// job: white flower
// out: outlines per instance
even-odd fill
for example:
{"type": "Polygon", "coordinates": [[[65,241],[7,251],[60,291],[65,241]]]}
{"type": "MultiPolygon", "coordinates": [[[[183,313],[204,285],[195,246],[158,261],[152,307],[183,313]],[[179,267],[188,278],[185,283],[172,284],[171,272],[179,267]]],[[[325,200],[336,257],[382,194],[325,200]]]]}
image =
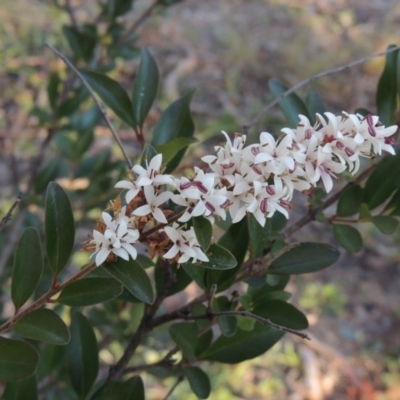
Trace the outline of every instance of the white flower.
{"type": "Polygon", "coordinates": [[[129,229],[125,220],[124,219],[118,220],[113,219],[108,213],[103,212],[102,215],[105,223],[107,227],[104,233],[102,233],[96,230],[93,231],[93,240],[90,242],[96,246],[95,252],[90,256],[92,257],[96,255],[95,261],[97,266],[101,265],[108,258],[111,253],[128,261],[130,256],[135,260],[137,256],[137,250],[131,245],[137,243],[140,235],[138,230],[134,229],[129,229]]]}
{"type": "Polygon", "coordinates": [[[145,186],[152,185],[157,186],[165,184],[169,184],[173,185],[175,180],[169,175],[164,175],[160,173],[162,162],[162,154],[158,154],[151,159],[150,163],[146,162],[147,167],[146,169],[139,165],[135,165],[132,169],[135,173],[139,175],[135,183],[139,186],[145,186]]]}
{"type": "Polygon", "coordinates": [[[156,196],[154,187],[149,185],[144,187],[144,192],[147,203],[143,206],[139,207],[133,211],[133,215],[142,216],[149,215],[147,214],[152,214],[153,218],[157,221],[161,223],[167,224],[168,222],[163,212],[160,207],[163,204],[171,198],[172,193],[168,191],[162,192],[156,196]]]}
{"type": "Polygon", "coordinates": [[[137,196],[141,189],[136,183],[137,182],[125,181],[119,181],[115,186],[115,188],[119,188],[126,189],[128,190],[126,194],[126,202],[128,203],[137,196]]]}

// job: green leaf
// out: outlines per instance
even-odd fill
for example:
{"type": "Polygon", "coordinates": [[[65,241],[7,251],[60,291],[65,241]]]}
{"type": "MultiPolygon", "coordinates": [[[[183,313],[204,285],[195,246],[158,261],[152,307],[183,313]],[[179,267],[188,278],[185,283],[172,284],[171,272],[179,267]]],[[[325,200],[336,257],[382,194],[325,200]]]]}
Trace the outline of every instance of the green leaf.
{"type": "Polygon", "coordinates": [[[271,240],[271,234],[272,228],[270,219],[266,219],[266,222],[264,227],[261,226],[253,215],[250,215],[249,221],[248,221],[250,241],[252,251],[252,255],[253,259],[258,258],[271,240]]]}
{"type": "Polygon", "coordinates": [[[57,72],[53,72],[50,76],[47,86],[47,90],[48,100],[51,108],[54,110],[56,109],[59,93],[59,89],[61,82],[59,75],[57,72]]]}
{"type": "Polygon", "coordinates": [[[190,145],[196,142],[196,140],[192,138],[178,137],[165,144],[156,147],[156,152],[163,155],[163,165],[165,165],[167,170],[169,170],[169,164],[175,157],[178,152],[185,149],[190,145]]]}
{"type": "Polygon", "coordinates": [[[400,189],[397,189],[392,197],[390,201],[385,208],[385,211],[389,211],[389,214],[393,216],[400,216],[400,189]]]}
{"type": "Polygon", "coordinates": [[[16,382],[7,382],[2,399],[5,400],[38,400],[37,383],[36,378],[33,374],[30,378],[16,382]]]}
{"type": "Polygon", "coordinates": [[[85,31],[80,32],[75,28],[71,26],[63,26],[62,30],[64,35],[67,39],[70,47],[72,51],[77,58],[81,58],[88,62],[90,61],[94,53],[94,49],[96,45],[96,39],[95,32],[90,32],[90,28],[85,31]]]}
{"type": "Polygon", "coordinates": [[[390,155],[384,158],[378,165],[367,180],[364,192],[364,197],[363,201],[368,205],[370,210],[372,210],[380,205],[387,200],[394,191],[400,187],[400,152],[394,156],[390,155]]]}
{"type": "Polygon", "coordinates": [[[205,399],[209,397],[211,390],[211,385],[210,380],[207,374],[201,369],[198,367],[192,366],[190,367],[185,367],[183,370],[185,376],[188,380],[191,388],[193,392],[197,397],[201,399],[205,399]]]}
{"type": "Polygon", "coordinates": [[[58,275],[66,265],[73,249],[75,233],[74,221],[71,204],[68,196],[62,187],[55,182],[51,182],[48,186],[46,198],[45,215],[45,224],[46,246],[47,254],[50,266],[54,274],[58,275]]]}
{"type": "Polygon", "coordinates": [[[373,217],[372,221],[377,228],[384,234],[391,234],[395,232],[398,226],[398,220],[390,216],[377,216],[373,217]]]}
{"type": "Polygon", "coordinates": [[[221,336],[214,342],[202,356],[202,359],[217,361],[223,363],[235,364],[246,360],[254,358],[262,354],[268,350],[281,339],[284,333],[283,332],[264,325],[257,321],[252,331],[249,331],[238,329],[235,335],[230,337],[221,336]]]}
{"type": "Polygon", "coordinates": [[[362,203],[360,206],[359,213],[359,221],[362,222],[372,222],[372,215],[368,206],[366,203],[362,203]]]}
{"type": "Polygon", "coordinates": [[[93,278],[84,278],[68,284],[62,291],[57,300],[59,303],[74,307],[79,306],[86,306],[104,302],[112,299],[120,295],[123,290],[122,284],[114,279],[106,278],[97,277],[93,278]]]}
{"type": "Polygon", "coordinates": [[[341,246],[350,252],[354,252],[355,253],[361,251],[363,247],[363,241],[361,236],[358,230],[351,226],[343,224],[333,224],[333,231],[335,238],[341,246]]]}
{"type": "Polygon", "coordinates": [[[358,185],[354,185],[345,190],[341,196],[338,202],[337,209],[337,215],[341,217],[347,217],[358,213],[361,204],[363,199],[363,189],[358,185]]]}
{"type": "MultiPolygon", "coordinates": [[[[185,289],[192,281],[191,277],[187,274],[184,268],[177,268],[176,264],[173,264],[171,267],[174,274],[175,274],[175,278],[173,283],[168,289],[168,293],[165,295],[169,296],[173,295],[185,289]]],[[[154,273],[157,293],[159,293],[164,287],[165,283],[165,279],[161,264],[159,263],[166,262],[160,259],[159,259],[154,273]]]]}
{"type": "Polygon", "coordinates": [[[107,76],[93,71],[81,71],[84,77],[91,87],[111,110],[120,118],[132,127],[135,127],[135,122],[132,110],[132,105],[127,93],[120,84],[107,76]]]}
{"type": "Polygon", "coordinates": [[[206,252],[210,245],[213,231],[211,222],[207,218],[201,217],[196,217],[192,218],[193,227],[198,241],[202,250],[206,252]]]}
{"type": "Polygon", "coordinates": [[[11,297],[14,304],[17,309],[21,307],[30,297],[34,292],[40,279],[43,269],[43,258],[39,234],[35,228],[29,227],[23,233],[19,241],[16,249],[12,274],[11,291],[11,297]]]}
{"type": "MultiPolygon", "coordinates": [[[[299,114],[303,115],[310,119],[310,116],[306,106],[299,96],[293,93],[282,99],[279,103],[282,110],[290,125],[295,126],[299,123],[299,114]]],[[[268,84],[271,91],[275,97],[278,97],[289,89],[281,82],[275,79],[271,79],[268,84]]]]}
{"type": "Polygon", "coordinates": [[[209,259],[209,262],[202,262],[199,266],[212,269],[218,269],[222,270],[234,268],[238,264],[235,258],[230,251],[219,245],[214,243],[208,248],[207,255],[209,259]]]}
{"type": "Polygon", "coordinates": [[[102,387],[102,388],[91,397],[91,400],[145,400],[143,380],[138,376],[136,376],[131,378],[124,382],[111,382],[102,387]]]}
{"type": "MultiPolygon", "coordinates": [[[[237,327],[237,320],[236,316],[219,316],[218,319],[218,323],[220,327],[221,331],[223,335],[228,337],[232,336],[236,333],[237,327]]],[[[215,311],[219,312],[228,311],[232,309],[232,304],[226,296],[219,296],[214,303],[215,307],[215,311]]]]}
{"type": "Polygon", "coordinates": [[[133,91],[132,103],[134,118],[137,123],[141,128],[150,110],[156,96],[159,80],[159,74],[157,65],[147,48],[142,48],[141,60],[138,72],[136,78],[133,91]]]}
{"type": "Polygon", "coordinates": [[[309,243],[305,242],[296,244],[291,248],[273,261],[269,269],[270,272],[276,274],[302,274],[317,271],[326,268],[335,263],[338,259],[340,254],[337,249],[329,245],[322,243],[309,243]]]}
{"type": "Polygon", "coordinates": [[[86,317],[79,312],[75,312],[72,317],[71,328],[71,340],[67,347],[67,351],[69,367],[69,373],[72,385],[77,394],[80,399],[85,399],[96,379],[99,367],[98,350],[97,340],[94,331],[86,317]]]}
{"type": "Polygon", "coordinates": [[[50,182],[55,180],[61,173],[62,167],[62,163],[60,159],[54,158],[47,163],[40,171],[37,176],[35,180],[35,186],[34,184],[36,194],[40,194],[44,192],[50,182]]]}
{"type": "MultiPolygon", "coordinates": [[[[394,114],[396,110],[397,102],[397,64],[398,50],[386,54],[386,61],[384,70],[379,80],[376,95],[376,103],[379,117],[383,124],[387,126],[394,124],[394,114]]],[[[395,47],[395,45],[390,45],[388,49],[395,47]]]]}
{"type": "MultiPolygon", "coordinates": [[[[209,329],[199,336],[198,339],[195,349],[195,353],[196,357],[197,358],[207,350],[211,343],[213,338],[213,333],[211,329],[209,329]]],[[[200,322],[207,322],[211,325],[210,321],[204,320],[198,320],[197,322],[196,320],[196,324],[200,329],[201,327],[199,323],[200,322]]],[[[203,311],[200,315],[204,315],[206,311],[203,311]]]]}
{"type": "Polygon", "coordinates": [[[130,259],[127,261],[119,258],[116,263],[107,263],[102,266],[107,272],[124,285],[127,290],[140,300],[148,304],[152,304],[154,300],[154,292],[151,281],[146,272],[137,261],[130,259]]]}
{"type": "Polygon", "coordinates": [[[196,282],[199,286],[201,288],[206,290],[207,289],[206,278],[208,270],[197,265],[186,263],[188,264],[183,264],[182,267],[190,278],[196,282]]]}
{"type": "Polygon", "coordinates": [[[179,347],[182,351],[183,355],[189,362],[194,363],[196,359],[195,351],[198,340],[198,329],[195,323],[182,322],[180,323],[175,323],[170,326],[169,329],[170,336],[179,347]]]}
{"type": "Polygon", "coordinates": [[[262,303],[260,298],[257,305],[252,312],[264,318],[269,319],[274,323],[289,328],[293,329],[300,330],[308,328],[308,322],[306,316],[294,306],[281,300],[271,300],[264,296],[262,303]]]}
{"type": "Polygon", "coordinates": [[[35,373],[38,361],[39,361],[39,355],[36,349],[28,343],[23,341],[0,337],[0,381],[13,381],[27,378],[31,376],[35,373]]]}
{"type": "Polygon", "coordinates": [[[67,327],[63,320],[52,310],[42,308],[33,311],[27,314],[14,324],[11,325],[10,329],[22,336],[32,339],[41,341],[57,345],[64,345],[68,343],[70,339],[70,335],[67,327]]]}
{"type": "Polygon", "coordinates": [[[145,144],[145,146],[142,153],[140,164],[143,168],[147,168],[147,163],[151,161],[150,160],[158,154],[154,147],[149,144],[145,144]]]}
{"type": "Polygon", "coordinates": [[[317,113],[323,115],[326,110],[324,103],[322,99],[315,88],[312,86],[310,86],[306,96],[306,105],[309,112],[309,114],[311,118],[311,123],[313,124],[317,121],[315,121],[317,113]]]}

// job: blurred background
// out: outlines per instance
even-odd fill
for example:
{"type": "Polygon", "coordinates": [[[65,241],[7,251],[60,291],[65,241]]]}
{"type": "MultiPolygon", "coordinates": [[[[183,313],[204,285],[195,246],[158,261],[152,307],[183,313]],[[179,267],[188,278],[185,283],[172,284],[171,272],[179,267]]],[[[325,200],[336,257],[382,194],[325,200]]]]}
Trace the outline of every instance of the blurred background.
{"type": "MultiPolygon", "coordinates": [[[[268,89],[268,79],[276,78],[291,86],[310,76],[386,49],[389,44],[400,44],[400,4],[397,0],[354,1],[336,0],[187,0],[153,13],[138,29],[137,49],[147,45],[157,61],[162,78],[159,98],[150,116],[148,133],[167,104],[193,89],[197,90],[192,104],[197,136],[205,145],[192,150],[187,159],[188,166],[221,138],[219,131],[238,132],[273,98],[268,89]]],[[[212,400],[248,399],[309,400],[335,399],[400,400],[400,268],[399,233],[385,237],[367,224],[360,227],[366,248],[354,256],[342,250],[341,262],[325,271],[309,275],[292,277],[288,288],[293,294],[293,303],[307,314],[312,341],[303,341],[288,335],[266,355],[239,365],[207,365],[206,369],[212,378],[212,400]]],[[[62,31],[62,25],[70,22],[70,15],[60,8],[56,0],[1,0],[0,12],[0,210],[6,210],[12,202],[16,191],[25,189],[31,160],[37,153],[46,133],[37,110],[47,106],[46,86],[53,70],[62,71],[64,66],[44,44],[48,41],[69,57],[71,53],[62,31]]],[[[314,84],[329,111],[339,114],[342,110],[353,112],[361,106],[375,113],[375,95],[378,80],[384,65],[383,56],[343,72],[317,80],[314,84]]],[[[116,58],[116,65],[110,76],[131,88],[138,65],[138,56],[131,59],[116,58]]],[[[277,132],[287,123],[278,107],[266,114],[256,128],[251,130],[249,141],[255,141],[262,130],[277,132]]],[[[119,161],[123,159],[106,128],[96,127],[95,140],[89,151],[94,156],[110,146],[113,150],[111,159],[119,161]]],[[[70,0],[77,22],[91,21],[97,6],[95,0],[70,0]]],[[[325,225],[314,223],[298,234],[297,239],[335,241],[325,225]]],[[[136,0],[133,11],[123,17],[123,24],[132,25],[153,2],[147,0],[136,0]]],[[[145,377],[149,400],[162,399],[166,387],[149,375],[145,377]]],[[[122,125],[119,131],[132,157],[138,156],[139,149],[132,140],[132,132],[122,125]]],[[[306,211],[305,196],[295,200],[291,221],[298,219],[306,211]]],[[[174,399],[195,399],[184,381],[173,394],[174,399]]],[[[71,189],[87,187],[88,183],[64,176],[64,185],[71,189]]],[[[2,237],[4,246],[0,255],[0,272],[9,261],[10,253],[5,248],[8,237],[2,237]]],[[[47,160],[60,156],[60,148],[51,144],[46,153],[47,160]]],[[[148,360],[157,354],[148,350],[148,360]]]]}

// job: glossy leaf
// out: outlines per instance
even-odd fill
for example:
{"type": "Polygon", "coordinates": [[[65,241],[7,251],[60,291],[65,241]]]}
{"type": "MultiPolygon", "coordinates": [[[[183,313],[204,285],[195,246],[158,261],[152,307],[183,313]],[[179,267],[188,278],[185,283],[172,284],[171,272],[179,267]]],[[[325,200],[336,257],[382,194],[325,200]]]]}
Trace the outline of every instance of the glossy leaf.
{"type": "Polygon", "coordinates": [[[343,224],[333,224],[333,231],[335,238],[342,247],[351,252],[355,253],[361,251],[363,247],[363,241],[361,236],[358,230],[351,226],[343,224]]]}
{"type": "Polygon", "coordinates": [[[75,312],[72,317],[71,328],[71,340],[68,346],[67,351],[69,367],[69,373],[72,385],[80,400],[85,399],[96,379],[99,367],[98,350],[97,340],[94,331],[86,317],[79,312],[75,312]]]}
{"type": "MultiPolygon", "coordinates": [[[[207,350],[211,343],[213,338],[213,332],[214,331],[210,330],[205,331],[202,335],[198,337],[197,343],[195,348],[195,352],[196,358],[197,358],[207,350]]],[[[205,322],[211,324],[211,322],[206,320],[198,320],[197,322],[196,320],[196,324],[200,329],[201,325],[200,322],[205,322]]],[[[204,311],[200,314],[194,314],[193,312],[193,315],[204,315],[206,311],[204,311]]],[[[209,327],[204,325],[203,325],[203,327],[209,327]]]]}
{"type": "Polygon", "coordinates": [[[209,262],[202,262],[200,265],[201,267],[219,270],[222,270],[234,268],[237,264],[237,262],[235,258],[230,251],[219,245],[214,243],[208,248],[207,255],[209,259],[209,262]]]}
{"type": "Polygon", "coordinates": [[[70,339],[70,335],[67,327],[61,318],[52,310],[42,308],[33,311],[27,314],[14,324],[10,326],[12,330],[22,336],[32,339],[46,342],[51,344],[60,345],[64,345],[68,343],[70,339]]]}
{"type": "MultiPolygon", "coordinates": [[[[386,61],[384,70],[379,80],[376,95],[376,103],[379,117],[383,124],[387,126],[394,124],[394,115],[397,105],[397,64],[398,50],[386,54],[386,61]]],[[[396,46],[392,45],[387,48],[390,49],[396,46]]]]}
{"type": "Polygon", "coordinates": [[[347,188],[340,198],[338,202],[337,209],[337,215],[341,217],[347,217],[358,213],[361,204],[363,200],[363,190],[359,185],[354,185],[347,188]]]}
{"type": "Polygon", "coordinates": [[[159,82],[159,74],[157,65],[150,53],[146,48],[143,48],[141,54],[141,59],[138,73],[136,77],[133,91],[132,104],[134,116],[137,125],[142,126],[150,110],[156,96],[159,82]]]}
{"type": "Polygon", "coordinates": [[[282,338],[283,332],[264,325],[257,321],[252,331],[247,331],[240,329],[238,329],[235,335],[230,337],[221,336],[214,342],[202,356],[202,359],[217,361],[223,363],[235,364],[246,360],[254,358],[262,354],[268,350],[282,338]]]}
{"type": "Polygon", "coordinates": [[[211,222],[207,219],[203,217],[193,217],[192,220],[193,226],[196,236],[202,250],[206,252],[210,245],[212,237],[213,230],[211,222]]]}
{"type": "Polygon", "coordinates": [[[210,380],[207,374],[203,370],[198,367],[194,366],[186,367],[183,370],[185,376],[188,380],[191,388],[193,392],[197,397],[201,399],[205,399],[209,397],[211,390],[211,385],[210,380]]]}
{"type": "Polygon", "coordinates": [[[135,124],[132,109],[132,105],[127,93],[120,84],[107,76],[106,75],[91,71],[82,71],[82,74],[92,88],[112,111],[120,118],[133,128],[135,124]]]}
{"type": "MultiPolygon", "coordinates": [[[[47,163],[41,170],[35,180],[35,186],[34,184],[36,194],[40,194],[45,191],[47,187],[50,182],[56,180],[62,173],[62,161],[58,158],[54,158],[47,163]]],[[[59,135],[56,135],[56,139],[57,137],[59,135]]]]}
{"type": "Polygon", "coordinates": [[[129,379],[124,382],[111,382],[102,387],[102,388],[91,397],[91,400],[145,400],[144,387],[142,379],[138,375],[129,379]]]}
{"type": "Polygon", "coordinates": [[[384,234],[391,234],[395,232],[398,226],[398,220],[394,218],[391,216],[376,216],[374,217],[373,217],[372,221],[377,228],[384,234]]]}
{"type": "Polygon", "coordinates": [[[322,99],[316,89],[312,86],[311,85],[307,93],[306,100],[306,104],[309,114],[311,118],[311,123],[314,124],[316,119],[316,114],[318,113],[322,115],[323,115],[326,110],[324,103],[322,99]]]}
{"type": "Polygon", "coordinates": [[[36,378],[34,375],[29,378],[15,382],[9,382],[6,384],[2,400],[37,400],[38,398],[37,383],[36,378]]]}
{"type": "Polygon", "coordinates": [[[23,233],[19,241],[16,249],[12,274],[11,289],[11,297],[14,304],[17,309],[23,305],[31,296],[35,290],[42,274],[43,268],[43,258],[39,234],[35,228],[29,227],[23,233]]]}
{"type": "Polygon", "coordinates": [[[107,263],[102,266],[107,272],[124,285],[127,290],[140,300],[148,304],[152,304],[154,300],[154,292],[151,281],[146,272],[137,261],[130,259],[127,261],[120,258],[116,263],[107,263]]]}
{"type": "MultiPolygon", "coordinates": [[[[298,114],[300,114],[310,118],[308,110],[306,106],[299,96],[294,93],[292,93],[280,100],[279,104],[282,110],[290,125],[295,126],[298,124],[299,120],[298,114]]],[[[271,79],[268,84],[270,90],[275,97],[278,97],[288,90],[288,87],[281,82],[275,79],[271,79]]]]}
{"type": "Polygon", "coordinates": [[[98,277],[93,278],[84,278],[68,284],[62,291],[57,300],[59,303],[74,307],[79,306],[86,306],[104,302],[112,299],[120,295],[123,290],[122,284],[114,279],[98,277]]]}
{"type": "Polygon", "coordinates": [[[253,215],[250,215],[249,222],[248,220],[250,242],[252,251],[251,255],[253,259],[258,258],[271,240],[271,235],[272,231],[271,220],[267,219],[264,227],[261,226],[253,215]]]}
{"type": "Polygon", "coordinates": [[[366,203],[362,203],[360,206],[359,213],[359,221],[362,222],[372,222],[372,215],[368,206],[366,203]]]}
{"type": "Polygon", "coordinates": [[[184,150],[191,144],[195,143],[195,139],[191,138],[182,137],[178,137],[165,144],[156,147],[156,152],[163,155],[163,164],[168,168],[169,163],[174,159],[176,155],[179,151],[184,150]]]}
{"type": "Polygon", "coordinates": [[[269,269],[270,272],[276,274],[302,274],[317,271],[326,268],[335,263],[338,259],[340,254],[337,249],[329,245],[322,243],[309,243],[306,242],[302,243],[298,243],[273,261],[269,269]]]}
{"type": "Polygon", "coordinates": [[[172,338],[182,351],[183,355],[189,362],[194,363],[196,359],[195,351],[198,339],[198,329],[195,323],[183,322],[181,323],[177,323],[170,325],[169,332],[172,338]]]}
{"type": "Polygon", "coordinates": [[[390,155],[384,158],[378,165],[367,180],[365,188],[363,201],[368,205],[370,210],[372,210],[380,205],[387,200],[394,191],[400,187],[400,153],[394,156],[390,155]]]}
{"type": "Polygon", "coordinates": [[[71,204],[68,196],[62,187],[55,182],[51,182],[48,186],[46,198],[45,215],[45,225],[46,247],[47,254],[50,266],[54,274],[58,275],[66,265],[73,249],[75,233],[74,221],[71,204]]]}
{"type": "Polygon", "coordinates": [[[252,312],[264,318],[269,319],[274,323],[289,328],[299,330],[306,329],[308,326],[308,322],[306,316],[294,306],[281,300],[271,300],[266,297],[259,300],[257,305],[252,312]]]}
{"type": "Polygon", "coordinates": [[[39,357],[37,350],[33,346],[26,342],[17,340],[0,337],[0,381],[13,381],[27,378],[31,376],[35,373],[39,357]]]}

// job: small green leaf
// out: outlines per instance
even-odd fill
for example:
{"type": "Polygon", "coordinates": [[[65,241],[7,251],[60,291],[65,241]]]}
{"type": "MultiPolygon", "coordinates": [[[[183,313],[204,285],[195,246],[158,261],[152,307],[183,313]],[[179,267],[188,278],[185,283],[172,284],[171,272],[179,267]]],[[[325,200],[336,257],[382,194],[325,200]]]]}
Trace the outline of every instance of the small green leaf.
{"type": "Polygon", "coordinates": [[[169,331],[171,337],[181,350],[184,356],[189,362],[194,363],[196,359],[195,351],[198,340],[198,329],[195,323],[181,322],[183,323],[175,323],[170,326],[169,331]]]}
{"type": "Polygon", "coordinates": [[[309,243],[305,242],[296,244],[287,251],[274,260],[270,266],[269,271],[275,274],[300,274],[318,271],[327,267],[335,263],[338,259],[340,254],[337,249],[329,245],[322,243],[309,243]]]}
{"type": "MultiPolygon", "coordinates": [[[[288,121],[290,125],[295,126],[299,123],[299,114],[303,115],[310,119],[310,116],[306,106],[299,96],[293,93],[282,99],[279,103],[284,114],[288,121]]],[[[281,82],[275,79],[271,79],[268,84],[271,91],[275,97],[278,97],[289,89],[281,82]]]]}
{"type": "Polygon", "coordinates": [[[188,380],[191,388],[193,392],[197,397],[201,399],[205,399],[209,397],[211,390],[211,385],[210,380],[207,374],[203,370],[198,367],[193,366],[191,367],[185,367],[183,370],[184,374],[188,380]]]}
{"type": "Polygon", "coordinates": [[[358,213],[361,204],[363,199],[363,189],[358,185],[354,185],[346,189],[340,198],[338,202],[337,209],[337,215],[341,217],[347,217],[358,213]]]}
{"type": "Polygon", "coordinates": [[[343,224],[333,224],[333,232],[336,239],[341,246],[350,252],[354,252],[355,253],[361,251],[363,247],[363,241],[361,236],[358,230],[351,226],[343,224]]]}
{"type": "Polygon", "coordinates": [[[306,105],[309,112],[309,114],[311,118],[311,123],[314,124],[315,122],[316,117],[315,117],[317,113],[323,115],[326,110],[324,103],[322,99],[315,88],[311,85],[307,93],[306,100],[306,105]]]}
{"type": "Polygon", "coordinates": [[[91,397],[91,400],[145,400],[143,380],[138,376],[136,376],[131,378],[124,382],[111,382],[102,387],[102,388],[91,397]]]}
{"type": "Polygon", "coordinates": [[[134,118],[137,123],[141,128],[151,108],[157,93],[159,78],[159,74],[156,62],[146,48],[142,48],[141,60],[138,72],[136,78],[133,91],[132,103],[134,118]]]}
{"type": "Polygon", "coordinates": [[[51,108],[54,110],[56,109],[59,93],[59,89],[61,82],[59,75],[57,72],[53,72],[50,76],[47,86],[47,90],[48,100],[51,108]]]}
{"type": "Polygon", "coordinates": [[[249,221],[248,221],[250,241],[252,251],[252,255],[253,259],[258,258],[271,240],[271,234],[272,228],[270,219],[267,219],[264,227],[261,226],[253,215],[250,215],[249,221]]]}
{"type": "Polygon", "coordinates": [[[38,361],[39,361],[39,355],[36,349],[28,343],[23,341],[0,337],[0,381],[13,381],[27,378],[31,376],[35,373],[38,361]]]}
{"type": "Polygon", "coordinates": [[[96,38],[94,32],[90,32],[90,28],[85,32],[79,32],[75,27],[69,26],[63,26],[62,30],[64,35],[67,39],[70,47],[74,54],[77,58],[81,58],[88,62],[92,58],[96,44],[96,38]]]}
{"type": "Polygon", "coordinates": [[[123,290],[122,284],[114,279],[98,277],[93,278],[84,278],[68,284],[62,291],[57,300],[59,303],[74,307],[79,306],[86,306],[104,302],[112,299],[120,295],[123,290]]]}
{"type": "MultiPolygon", "coordinates": [[[[397,64],[398,50],[386,54],[386,61],[384,70],[379,80],[376,95],[376,103],[379,117],[383,124],[387,126],[394,124],[394,114],[396,110],[397,104],[397,64]]],[[[395,45],[390,45],[388,49],[395,47],[395,45]]]]}
{"type": "MultiPolygon", "coordinates": [[[[218,323],[220,327],[221,331],[223,335],[228,337],[232,336],[236,333],[237,327],[237,320],[236,316],[219,316],[218,319],[218,323]]],[[[219,296],[214,303],[215,307],[215,311],[219,312],[228,311],[232,309],[232,304],[226,296],[219,296]]]]}
{"type": "Polygon", "coordinates": [[[222,270],[234,268],[238,264],[235,258],[230,251],[219,245],[214,243],[208,248],[207,255],[209,259],[209,262],[202,262],[199,266],[212,269],[218,269],[222,270]]]}
{"type": "Polygon", "coordinates": [[[262,303],[260,298],[257,305],[252,312],[264,318],[269,319],[274,323],[289,328],[293,329],[300,330],[308,328],[308,322],[306,316],[294,306],[281,300],[271,300],[264,296],[262,303]]]}
{"type": "Polygon", "coordinates": [[[72,385],[78,396],[81,400],[85,399],[96,379],[99,367],[98,350],[97,340],[94,331],[86,317],[79,312],[75,312],[72,317],[71,328],[71,340],[67,347],[67,351],[69,367],[69,373],[72,385]]]}
{"type": "Polygon", "coordinates": [[[169,170],[169,164],[175,157],[179,151],[184,150],[190,145],[196,142],[196,140],[192,138],[178,137],[165,144],[156,147],[156,152],[163,155],[163,165],[165,165],[167,170],[169,170]]]}
{"type": "MultiPolygon", "coordinates": [[[[58,159],[59,158],[54,158],[47,163],[40,171],[37,176],[35,180],[35,190],[36,194],[40,194],[45,191],[47,187],[50,182],[55,180],[61,175],[62,169],[62,160],[58,159]]],[[[59,135],[58,133],[56,139],[59,135]]]]}
{"type": "Polygon", "coordinates": [[[146,272],[137,261],[131,259],[128,261],[119,258],[116,263],[107,263],[102,266],[107,272],[124,285],[127,290],[140,300],[148,304],[152,304],[154,300],[154,292],[151,281],[146,272]]]}
{"type": "Polygon", "coordinates": [[[68,343],[70,339],[70,335],[67,327],[61,318],[52,310],[42,308],[33,311],[27,314],[14,324],[10,326],[12,330],[22,336],[32,339],[46,342],[51,344],[60,345],[64,345],[68,343]]]}
{"type": "Polygon", "coordinates": [[[196,236],[197,239],[203,251],[207,251],[210,245],[213,231],[211,222],[207,219],[203,217],[194,217],[193,219],[192,217],[193,226],[196,236]]]}
{"type": "Polygon", "coordinates": [[[45,224],[46,246],[47,254],[50,266],[54,274],[58,275],[66,265],[73,249],[75,233],[74,221],[71,204],[68,196],[62,187],[55,182],[51,182],[48,186],[46,198],[45,215],[45,224]]]}
{"type": "MultiPolygon", "coordinates": [[[[170,296],[179,292],[185,289],[192,281],[191,277],[187,274],[184,268],[177,268],[176,264],[173,264],[170,268],[172,269],[174,276],[174,282],[168,289],[168,293],[165,295],[170,296]]],[[[154,273],[157,293],[161,291],[165,286],[165,277],[163,272],[163,268],[160,264],[164,262],[169,262],[159,259],[154,273]]]]}
{"type": "Polygon", "coordinates": [[[2,399],[3,400],[38,400],[37,383],[36,378],[33,374],[30,378],[18,381],[19,382],[7,382],[2,399]]]}
{"type": "Polygon", "coordinates": [[[359,213],[359,221],[362,222],[372,222],[372,215],[368,206],[366,203],[362,203],[360,206],[359,213]]]}
{"type": "Polygon", "coordinates": [[[12,276],[11,291],[11,297],[14,304],[17,309],[23,305],[35,291],[43,270],[43,258],[39,234],[35,228],[30,227],[24,231],[18,243],[15,254],[12,276]]]}
{"type": "Polygon", "coordinates": [[[378,165],[367,180],[365,188],[363,201],[368,205],[370,210],[372,210],[380,205],[387,200],[394,191],[400,187],[400,152],[394,156],[390,155],[384,158],[378,165]]]}
{"type": "Polygon", "coordinates": [[[119,83],[110,78],[106,75],[91,71],[81,71],[82,74],[91,87],[114,113],[131,127],[135,127],[135,121],[133,115],[131,102],[126,92],[119,83]]]}
{"type": "Polygon", "coordinates": [[[267,351],[281,339],[284,333],[283,332],[264,325],[257,321],[252,331],[249,331],[238,329],[235,335],[230,337],[221,336],[214,342],[202,356],[202,359],[217,361],[223,363],[233,364],[257,357],[267,351]]]}
{"type": "Polygon", "coordinates": [[[377,228],[384,234],[391,234],[395,232],[398,226],[398,220],[397,220],[391,216],[376,216],[372,218],[372,221],[377,228]]]}

